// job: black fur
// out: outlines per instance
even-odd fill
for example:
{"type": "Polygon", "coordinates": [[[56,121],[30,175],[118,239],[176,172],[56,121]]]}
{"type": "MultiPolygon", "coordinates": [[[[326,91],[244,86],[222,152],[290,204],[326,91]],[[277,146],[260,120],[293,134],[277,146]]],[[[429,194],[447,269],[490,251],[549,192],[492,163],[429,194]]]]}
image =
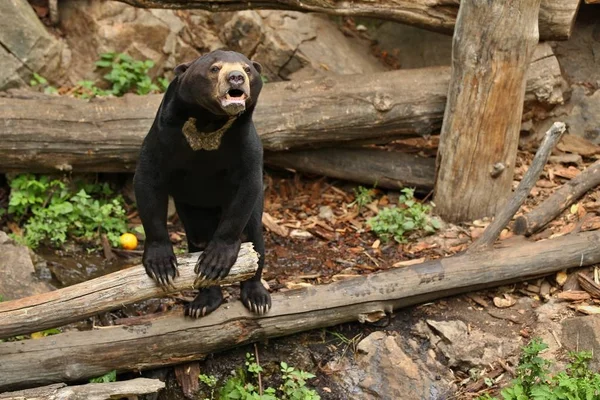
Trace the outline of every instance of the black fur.
{"type": "MultiPolygon", "coordinates": [[[[259,267],[254,277],[241,283],[241,300],[246,307],[257,313],[267,312],[271,305],[270,295],[260,282],[264,261],[264,245],[261,220],[263,205],[263,148],[251,118],[262,86],[260,65],[235,52],[217,51],[205,55],[190,63],[180,65],[175,70],[177,76],[169,85],[152,126],[143,143],[134,179],[137,204],[146,235],[143,262],[147,273],[161,285],[166,285],[177,276],[176,260],[166,226],[168,196],[173,196],[179,217],[185,226],[189,252],[204,251],[195,268],[200,278],[211,280],[226,277],[236,259],[242,239],[251,241],[260,256],[259,267]],[[216,81],[214,68],[215,62],[243,62],[250,79],[250,91],[245,110],[224,134],[219,149],[212,151],[191,149],[182,132],[183,125],[191,117],[196,118],[196,129],[201,132],[213,132],[222,127],[229,117],[213,94],[216,81]]],[[[198,317],[214,311],[223,301],[221,290],[217,285],[201,290],[195,300],[186,307],[186,315],[198,317]]]]}

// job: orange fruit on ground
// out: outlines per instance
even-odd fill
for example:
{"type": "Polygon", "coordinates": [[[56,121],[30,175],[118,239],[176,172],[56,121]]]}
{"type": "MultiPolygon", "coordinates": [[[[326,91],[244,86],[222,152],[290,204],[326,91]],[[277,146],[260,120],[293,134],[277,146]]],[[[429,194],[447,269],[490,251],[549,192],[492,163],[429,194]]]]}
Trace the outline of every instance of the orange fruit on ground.
{"type": "Polygon", "coordinates": [[[128,250],[132,250],[137,248],[138,242],[137,238],[134,234],[130,233],[125,233],[120,236],[120,243],[121,247],[128,250]]]}

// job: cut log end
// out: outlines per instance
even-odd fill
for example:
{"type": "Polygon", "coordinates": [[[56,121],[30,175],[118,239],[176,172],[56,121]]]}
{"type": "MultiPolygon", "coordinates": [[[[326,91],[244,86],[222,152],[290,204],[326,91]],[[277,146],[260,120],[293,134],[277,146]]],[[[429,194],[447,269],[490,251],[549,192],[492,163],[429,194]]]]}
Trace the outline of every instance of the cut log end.
{"type": "Polygon", "coordinates": [[[528,222],[526,217],[524,216],[520,216],[516,218],[512,228],[513,232],[518,235],[524,235],[529,236],[529,234],[527,234],[528,228],[528,222]]]}

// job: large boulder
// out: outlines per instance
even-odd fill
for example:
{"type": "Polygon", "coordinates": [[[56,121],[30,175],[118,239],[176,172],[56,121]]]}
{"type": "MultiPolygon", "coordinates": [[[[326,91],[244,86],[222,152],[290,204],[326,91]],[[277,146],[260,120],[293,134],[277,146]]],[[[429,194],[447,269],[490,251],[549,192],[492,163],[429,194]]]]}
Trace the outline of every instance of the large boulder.
{"type": "Polygon", "coordinates": [[[220,31],[221,40],[230,48],[243,53],[264,65],[263,73],[269,81],[275,81],[291,79],[306,79],[325,74],[363,74],[383,71],[387,68],[371,54],[368,43],[346,37],[335,23],[326,16],[287,11],[244,11],[236,13],[218,15],[214,17],[217,24],[224,26],[220,31]]]}
{"type": "Polygon", "coordinates": [[[341,387],[346,394],[346,398],[371,400],[404,399],[426,399],[435,400],[448,398],[456,392],[451,371],[435,359],[435,354],[430,351],[422,355],[422,347],[414,340],[379,331],[371,334],[359,342],[353,358],[342,356],[327,363],[325,370],[333,371],[330,375],[334,382],[341,387]]]}
{"type": "Polygon", "coordinates": [[[600,315],[592,315],[583,317],[579,316],[562,320],[562,344],[570,351],[590,351],[593,355],[592,366],[593,370],[600,370],[600,315]]]}
{"type": "Polygon", "coordinates": [[[2,0],[0,4],[0,91],[15,87],[27,86],[34,72],[52,81],[58,81],[63,77],[70,62],[70,52],[62,41],[49,33],[40,21],[34,11],[26,0],[2,0]]]}
{"type": "Polygon", "coordinates": [[[172,70],[177,64],[194,59],[203,53],[223,46],[216,35],[210,22],[211,13],[199,11],[176,11],[160,9],[146,9],[136,8],[119,2],[83,0],[66,0],[60,2],[60,28],[75,55],[70,72],[72,84],[81,79],[91,79],[95,77],[94,64],[103,52],[124,52],[136,59],[144,60],[149,59],[156,62],[151,74],[158,77],[172,70]]]}

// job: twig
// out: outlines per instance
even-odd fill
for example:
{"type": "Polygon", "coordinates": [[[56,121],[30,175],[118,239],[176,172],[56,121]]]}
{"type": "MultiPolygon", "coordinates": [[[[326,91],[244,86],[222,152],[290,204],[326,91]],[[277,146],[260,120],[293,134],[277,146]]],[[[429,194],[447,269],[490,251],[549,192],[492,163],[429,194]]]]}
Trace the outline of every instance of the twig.
{"type": "Polygon", "coordinates": [[[555,340],[559,348],[559,349],[563,347],[561,342],[558,337],[556,333],[553,329],[550,329],[550,332],[555,340]]]}
{"type": "Polygon", "coordinates": [[[101,234],[101,240],[104,256],[107,261],[111,261],[116,258],[115,254],[113,253],[109,242],[106,234],[101,234]]]}
{"type": "Polygon", "coordinates": [[[57,25],[59,21],[58,2],[58,0],[49,0],[48,3],[50,19],[51,24],[53,25],[57,25]]]}
{"type": "MultiPolygon", "coordinates": [[[[263,395],[263,391],[261,375],[260,370],[258,373],[258,377],[259,395],[261,396],[263,395]]],[[[260,365],[258,350],[257,345],[255,342],[254,345],[255,355],[256,363],[259,367],[260,365]]]]}
{"type": "Polygon", "coordinates": [[[529,168],[511,198],[500,212],[496,216],[491,224],[487,227],[483,233],[471,246],[468,250],[468,252],[480,251],[490,247],[495,241],[517,211],[527,197],[542,171],[552,150],[566,129],[565,123],[559,122],[555,122],[547,132],[529,168]]]}

